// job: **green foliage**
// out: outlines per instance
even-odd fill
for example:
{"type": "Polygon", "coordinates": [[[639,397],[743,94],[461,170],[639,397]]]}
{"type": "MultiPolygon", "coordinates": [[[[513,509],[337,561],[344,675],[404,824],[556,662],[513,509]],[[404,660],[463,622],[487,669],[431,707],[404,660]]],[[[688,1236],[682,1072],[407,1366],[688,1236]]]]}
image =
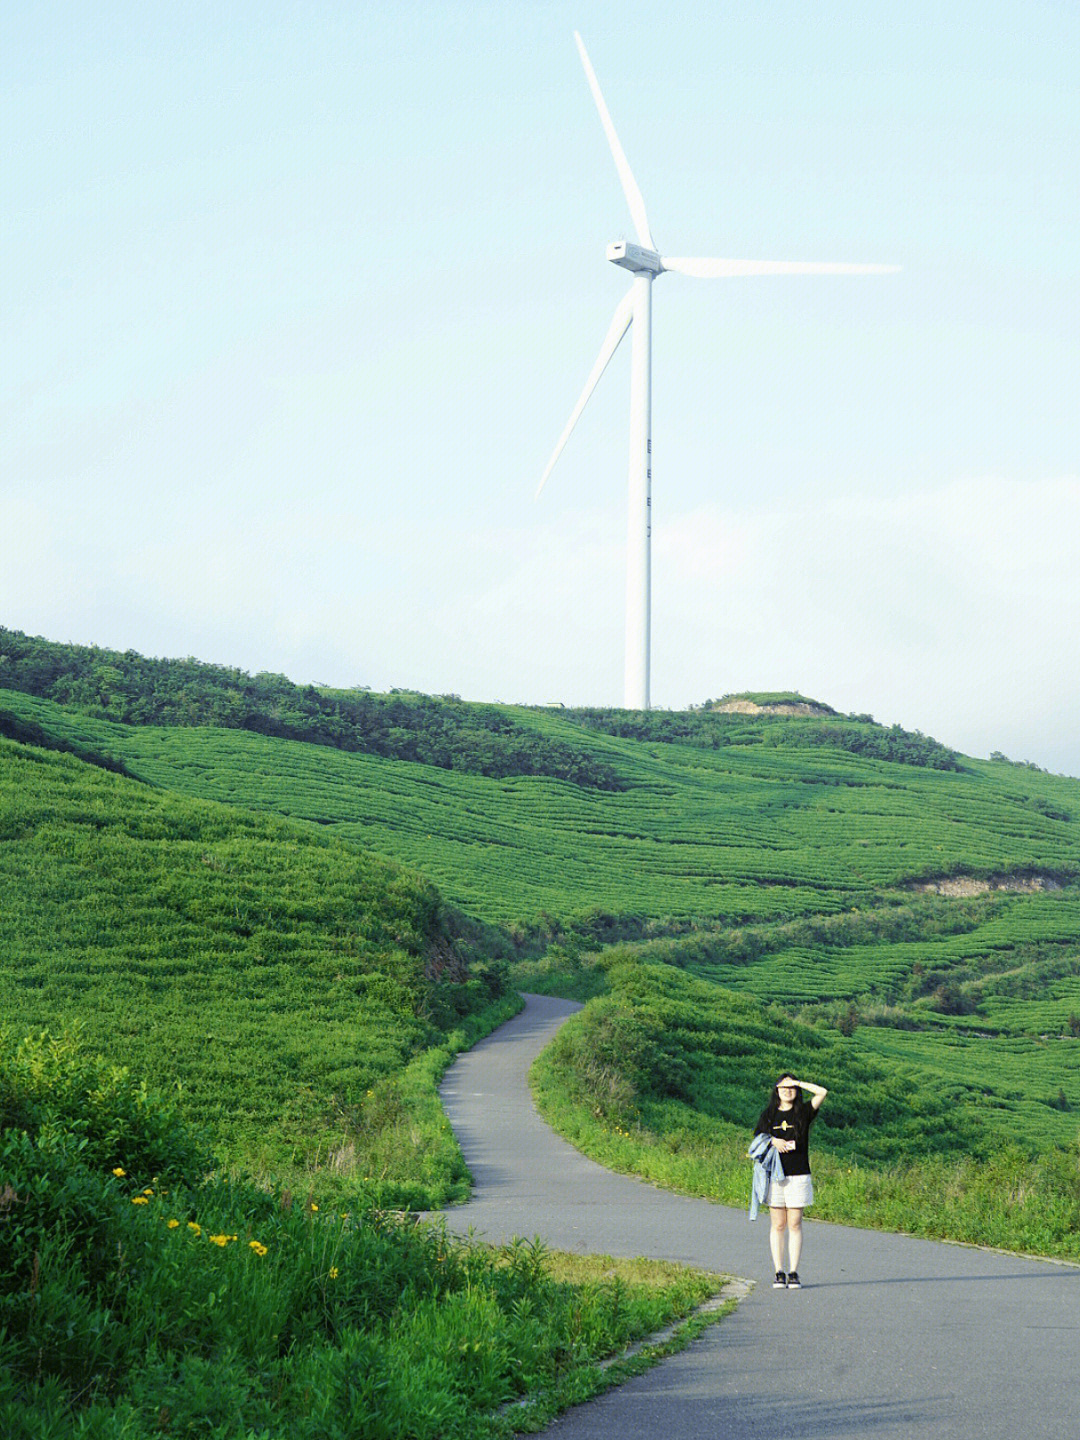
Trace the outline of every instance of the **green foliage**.
{"type": "Polygon", "coordinates": [[[591,914],[607,914],[619,928],[631,917],[641,935],[703,924],[746,925],[878,906],[886,892],[917,880],[956,875],[990,877],[1037,871],[1063,879],[1080,874],[1080,830],[1064,816],[1080,810],[1080,783],[971,760],[959,773],[898,765],[826,747],[734,745],[714,750],[674,743],[660,747],[583,730],[558,712],[536,713],[532,721],[554,737],[590,741],[598,758],[617,767],[626,789],[604,794],[534,776],[497,780],[234,731],[119,726],[9,691],[2,704],[62,740],[113,754],[143,780],[173,791],[304,820],[352,845],[415,866],[431,878],[448,900],[486,923],[505,926],[526,945],[591,914]]]}
{"type": "Polygon", "coordinates": [[[998,893],[957,900],[937,896],[905,897],[883,907],[767,925],[697,930],[685,935],[617,946],[569,964],[556,946],[543,959],[515,964],[511,975],[518,986],[586,999],[610,991],[610,976],[621,967],[666,965],[764,1003],[828,1036],[846,1038],[850,1049],[887,1066],[913,1066],[948,1085],[955,1100],[966,1094],[975,1109],[977,1127],[1001,1145],[1022,1135],[1027,1145],[1054,1148],[1075,1138],[1072,1107],[1080,1107],[1080,1052],[1073,1023],[1080,1001],[1080,893],[1069,887],[1031,893],[998,893]],[[1056,1097],[1065,1094],[1067,1110],[1056,1097]]]}
{"type": "Polygon", "coordinates": [[[707,706],[687,711],[629,711],[605,709],[573,709],[565,712],[567,718],[612,735],[653,743],[686,744],[705,749],[718,749],[729,746],[757,746],[807,748],[829,747],[890,762],[941,770],[960,770],[959,754],[920,732],[908,732],[898,725],[879,726],[866,716],[840,717],[828,707],[794,694],[729,697],[746,699],[762,705],[806,705],[825,713],[821,716],[721,714],[707,706]]]}
{"type": "MultiPolygon", "coordinates": [[[[453,697],[436,698],[405,691],[379,697],[364,690],[346,691],[297,686],[281,675],[261,673],[253,677],[241,671],[188,660],[148,659],[137,654],[58,644],[0,627],[0,687],[56,701],[93,716],[130,725],[209,726],[236,729],[488,776],[541,775],[610,790],[616,783],[613,770],[579,747],[547,739],[499,707],[466,705],[453,697]]],[[[15,728],[15,717],[0,717],[0,733],[41,744],[44,739],[15,728]]]]}
{"type": "MultiPolygon", "coordinates": [[[[228,1440],[264,1435],[279,1440],[359,1440],[395,1437],[490,1436],[505,1432],[493,1412],[507,1401],[557,1387],[601,1357],[684,1314],[717,1289],[719,1281],[674,1267],[551,1256],[538,1241],[492,1250],[376,1210],[328,1210],[311,1199],[219,1180],[186,1186],[165,1175],[145,1186],[118,1166],[103,1171],[90,1142],[48,1120],[35,1131],[0,1128],[0,1432],[11,1440],[209,1434],[228,1440]]],[[[32,1039],[6,1067],[34,1071],[37,1100],[52,1114],[63,1115],[71,1100],[70,1067],[42,1057],[42,1041],[32,1039]]],[[[122,1089],[113,1089],[117,1120],[125,1119],[122,1089]]]]}
{"type": "Polygon", "coordinates": [[[851,1153],[879,1161],[894,1161],[916,1150],[940,1152],[960,1148],[981,1154],[987,1141],[980,1125],[958,1111],[971,1096],[962,1086],[948,1087],[868,1058],[839,1036],[795,1021],[785,1013],[661,965],[623,962],[608,968],[609,994],[592,1001],[552,1041],[550,1064],[576,1099],[590,1102],[595,1116],[607,1116],[623,1126],[637,1121],[649,1103],[675,1100],[692,1112],[752,1128],[776,1077],[788,1069],[827,1085],[833,1093],[815,1128],[816,1143],[839,1155],[851,1153]],[[601,1076],[608,1076],[607,1093],[618,1094],[622,1104],[606,1105],[601,1076]]]}
{"type": "Polygon", "coordinates": [[[333,1201],[361,1189],[369,1203],[385,1208],[419,1211],[430,1210],[468,1200],[472,1180],[438,1097],[438,1083],[454,1056],[519,1011],[523,1002],[515,995],[509,995],[470,1015],[441,1042],[425,1049],[400,1070],[383,1076],[352,1106],[337,1100],[334,1115],[340,1126],[340,1140],[310,1161],[306,1170],[295,1177],[296,1182],[315,1187],[321,1198],[333,1201]]]}
{"type": "Polygon", "coordinates": [[[7,1370],[26,1379],[63,1376],[77,1394],[107,1385],[111,1373],[132,1363],[131,1339],[118,1319],[141,1248],[132,1232],[132,1211],[148,1206],[158,1184],[197,1184],[212,1163],[203,1138],[186,1127],[172,1103],[154,1096],[125,1070],[82,1051],[76,1040],[42,1033],[13,1044],[9,1037],[0,1041],[0,1312],[0,1338],[7,1370]]]}
{"type": "Polygon", "coordinates": [[[119,774],[128,773],[122,761],[73,740],[56,736],[32,720],[20,717],[0,707],[0,736],[21,743],[72,754],[88,763],[119,774]]]}
{"type": "Polygon", "coordinates": [[[136,1180],[162,1176],[191,1183],[208,1173],[213,1163],[206,1137],[196,1134],[182,1119],[177,1101],[152,1095],[144,1080],[136,1080],[128,1069],[85,1052],[75,1034],[54,1037],[45,1030],[13,1044],[10,1035],[0,1032],[0,1130],[14,1130],[41,1144],[47,1136],[47,1150],[75,1147],[84,1165],[104,1170],[118,1165],[136,1180]]]}

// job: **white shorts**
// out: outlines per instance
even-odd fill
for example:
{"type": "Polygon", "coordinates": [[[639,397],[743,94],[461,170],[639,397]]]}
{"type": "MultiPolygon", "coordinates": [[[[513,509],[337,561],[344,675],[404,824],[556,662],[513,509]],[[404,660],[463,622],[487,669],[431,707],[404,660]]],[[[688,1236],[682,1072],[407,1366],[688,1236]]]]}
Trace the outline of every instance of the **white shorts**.
{"type": "Polygon", "coordinates": [[[805,1208],[813,1203],[814,1198],[812,1178],[810,1174],[786,1176],[782,1180],[770,1182],[764,1204],[770,1207],[805,1208]]]}

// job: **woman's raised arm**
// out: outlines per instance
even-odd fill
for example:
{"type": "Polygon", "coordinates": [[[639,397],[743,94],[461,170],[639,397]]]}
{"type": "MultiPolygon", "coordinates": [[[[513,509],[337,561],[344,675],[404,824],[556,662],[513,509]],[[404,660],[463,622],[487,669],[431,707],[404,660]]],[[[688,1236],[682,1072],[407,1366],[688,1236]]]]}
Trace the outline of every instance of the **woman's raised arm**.
{"type": "Polygon", "coordinates": [[[816,1110],[820,1108],[828,1093],[827,1088],[800,1080],[795,1080],[794,1083],[802,1089],[811,1092],[811,1105],[816,1110]]]}

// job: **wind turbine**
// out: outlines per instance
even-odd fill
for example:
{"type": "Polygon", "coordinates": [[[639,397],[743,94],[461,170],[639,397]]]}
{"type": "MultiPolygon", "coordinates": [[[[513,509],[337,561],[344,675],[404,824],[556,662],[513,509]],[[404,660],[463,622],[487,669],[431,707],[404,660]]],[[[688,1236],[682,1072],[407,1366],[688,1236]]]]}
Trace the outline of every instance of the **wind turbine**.
{"type": "Polygon", "coordinates": [[[596,361],[537,488],[537,499],[594,389],[628,329],[632,326],[626,629],[624,688],[624,708],[646,710],[650,702],[651,536],[651,363],[652,283],[665,270],[696,278],[726,278],[765,275],[892,273],[901,267],[886,265],[736,260],[717,258],[673,258],[659,255],[651,234],[643,199],[620,143],[580,34],[573,33],[585,72],[616,167],[640,244],[616,242],[607,246],[607,259],[631,272],[632,284],[618,305],[596,361]]]}

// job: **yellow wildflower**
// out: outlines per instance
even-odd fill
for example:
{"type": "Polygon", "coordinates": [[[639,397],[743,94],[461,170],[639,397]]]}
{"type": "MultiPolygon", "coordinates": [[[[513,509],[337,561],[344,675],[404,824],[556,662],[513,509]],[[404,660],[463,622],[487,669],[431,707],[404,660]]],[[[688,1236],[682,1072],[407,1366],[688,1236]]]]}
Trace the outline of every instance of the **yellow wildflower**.
{"type": "Polygon", "coordinates": [[[126,1171],[120,1166],[114,1168],[112,1172],[114,1176],[121,1178],[125,1177],[126,1171]]]}
{"type": "Polygon", "coordinates": [[[339,1270],[337,1266],[332,1266],[329,1270],[329,1278],[334,1279],[338,1278],[339,1270]]]}
{"type": "Polygon", "coordinates": [[[258,1256],[263,1256],[267,1254],[268,1247],[255,1240],[249,1241],[249,1246],[258,1256]]]}
{"type": "Polygon", "coordinates": [[[143,1190],[142,1194],[149,1197],[153,1196],[154,1192],[152,1188],[147,1188],[143,1190]]]}
{"type": "Polygon", "coordinates": [[[141,1195],[132,1197],[132,1203],[136,1205],[145,1205],[149,1203],[146,1197],[141,1195]]]}
{"type": "Polygon", "coordinates": [[[312,1202],[310,1208],[312,1212],[318,1212],[319,1207],[316,1203],[312,1202]]]}
{"type": "Polygon", "coordinates": [[[171,1229],[179,1228],[180,1223],[178,1219],[172,1218],[167,1223],[167,1227],[171,1229]]]}
{"type": "Polygon", "coordinates": [[[201,1226],[195,1222],[188,1222],[188,1228],[197,1236],[201,1235],[201,1226]]]}
{"type": "Polygon", "coordinates": [[[211,1235],[208,1237],[211,1242],[221,1247],[225,1247],[229,1241],[230,1237],[226,1234],[222,1233],[217,1235],[211,1235]]]}

